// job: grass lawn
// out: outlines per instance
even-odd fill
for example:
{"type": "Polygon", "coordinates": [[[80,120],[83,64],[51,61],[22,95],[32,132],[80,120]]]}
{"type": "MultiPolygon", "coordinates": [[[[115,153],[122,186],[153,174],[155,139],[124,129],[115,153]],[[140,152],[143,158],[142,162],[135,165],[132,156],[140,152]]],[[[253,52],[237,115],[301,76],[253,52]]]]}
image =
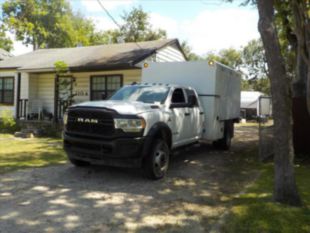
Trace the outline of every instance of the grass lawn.
{"type": "Polygon", "coordinates": [[[231,212],[228,216],[222,230],[223,232],[236,233],[310,233],[310,166],[309,162],[296,165],[296,177],[300,194],[304,204],[302,208],[291,207],[272,202],[273,178],[273,164],[268,164],[260,165],[262,173],[256,181],[247,189],[245,193],[237,197],[232,200],[232,208],[231,212]]]}
{"type": "Polygon", "coordinates": [[[0,174],[22,168],[26,168],[39,167],[50,165],[61,164],[66,162],[66,158],[64,152],[62,148],[62,139],[44,138],[39,138],[23,139],[15,138],[9,134],[0,134],[0,174]]]}

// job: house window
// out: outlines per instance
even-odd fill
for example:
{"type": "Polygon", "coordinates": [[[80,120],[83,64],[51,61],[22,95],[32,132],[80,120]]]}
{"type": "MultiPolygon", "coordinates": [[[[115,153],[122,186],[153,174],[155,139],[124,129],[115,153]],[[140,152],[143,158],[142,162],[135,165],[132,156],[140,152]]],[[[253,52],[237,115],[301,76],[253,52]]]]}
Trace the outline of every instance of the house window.
{"type": "Polygon", "coordinates": [[[6,104],[13,105],[14,103],[14,77],[0,77],[0,104],[6,104]]]}
{"type": "Polygon", "coordinates": [[[103,100],[108,98],[117,90],[123,85],[123,80],[122,75],[104,75],[100,76],[92,76],[91,79],[91,100],[103,100]]]}

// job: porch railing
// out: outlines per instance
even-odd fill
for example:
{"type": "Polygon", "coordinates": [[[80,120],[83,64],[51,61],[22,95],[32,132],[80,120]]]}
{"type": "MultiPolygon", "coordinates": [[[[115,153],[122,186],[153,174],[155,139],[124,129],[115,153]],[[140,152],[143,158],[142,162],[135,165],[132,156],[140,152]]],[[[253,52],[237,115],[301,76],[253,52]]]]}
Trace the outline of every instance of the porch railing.
{"type": "Polygon", "coordinates": [[[58,106],[57,113],[57,117],[58,119],[62,119],[64,114],[67,109],[72,103],[72,101],[58,100],[58,104],[57,108],[58,106]]]}
{"type": "Polygon", "coordinates": [[[28,109],[28,99],[20,99],[19,102],[17,112],[18,114],[17,115],[19,119],[27,119],[28,109]]]}

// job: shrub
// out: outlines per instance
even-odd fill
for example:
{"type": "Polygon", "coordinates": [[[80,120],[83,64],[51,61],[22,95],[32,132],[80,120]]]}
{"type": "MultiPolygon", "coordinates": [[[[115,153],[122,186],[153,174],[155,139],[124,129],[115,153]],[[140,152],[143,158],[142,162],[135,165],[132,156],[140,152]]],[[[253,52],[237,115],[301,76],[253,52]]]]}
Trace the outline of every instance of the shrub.
{"type": "Polygon", "coordinates": [[[13,112],[10,110],[4,110],[1,112],[0,119],[0,132],[5,133],[11,133],[15,132],[18,128],[18,126],[13,116],[13,112]]]}

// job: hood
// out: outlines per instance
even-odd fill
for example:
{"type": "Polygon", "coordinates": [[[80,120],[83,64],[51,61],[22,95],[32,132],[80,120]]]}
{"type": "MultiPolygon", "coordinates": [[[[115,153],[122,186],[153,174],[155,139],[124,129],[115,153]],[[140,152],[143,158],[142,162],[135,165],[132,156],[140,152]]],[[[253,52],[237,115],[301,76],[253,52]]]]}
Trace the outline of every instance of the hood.
{"type": "Polygon", "coordinates": [[[116,111],[120,114],[124,114],[133,115],[141,113],[152,110],[155,108],[158,108],[158,106],[154,104],[149,104],[140,102],[126,101],[110,100],[106,100],[108,101],[93,101],[85,102],[71,106],[74,107],[99,107],[105,108],[112,109],[116,111]]]}

